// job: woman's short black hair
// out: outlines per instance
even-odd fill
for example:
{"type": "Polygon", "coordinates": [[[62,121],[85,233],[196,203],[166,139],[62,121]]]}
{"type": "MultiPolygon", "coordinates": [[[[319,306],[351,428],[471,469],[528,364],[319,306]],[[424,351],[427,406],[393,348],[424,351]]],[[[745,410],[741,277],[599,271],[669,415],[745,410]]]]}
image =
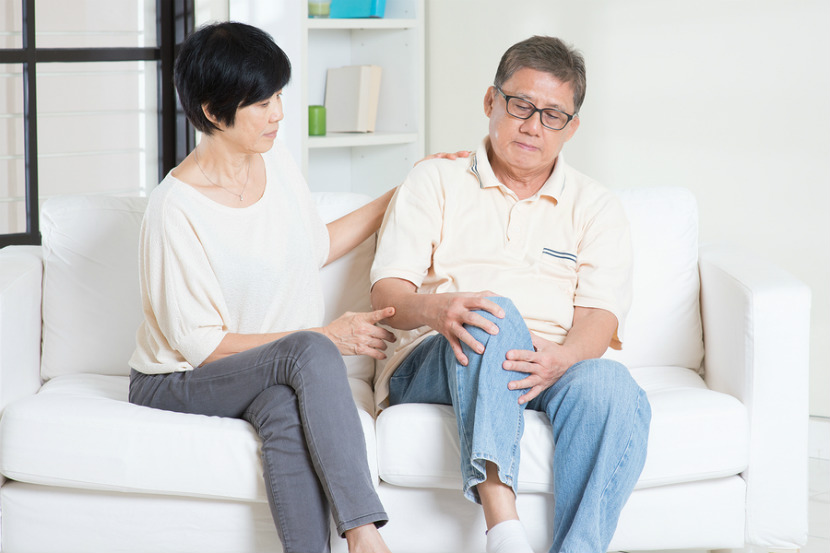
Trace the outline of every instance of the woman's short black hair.
{"type": "Polygon", "coordinates": [[[182,45],[174,66],[174,80],[181,104],[188,119],[198,130],[210,135],[219,128],[205,116],[202,106],[219,121],[228,126],[233,126],[237,109],[269,98],[284,87],[290,79],[291,67],[287,57],[268,33],[250,25],[234,22],[222,22],[202,27],[188,37],[182,45]]]}

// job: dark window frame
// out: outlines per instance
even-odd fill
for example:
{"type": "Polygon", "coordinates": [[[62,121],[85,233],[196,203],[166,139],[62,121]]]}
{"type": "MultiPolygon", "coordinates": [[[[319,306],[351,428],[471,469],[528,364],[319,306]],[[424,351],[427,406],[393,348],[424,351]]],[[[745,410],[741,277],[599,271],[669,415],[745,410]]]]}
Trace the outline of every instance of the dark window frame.
{"type": "Polygon", "coordinates": [[[36,48],[36,33],[35,0],[22,0],[22,48],[0,49],[0,64],[22,65],[24,112],[26,231],[22,233],[0,234],[0,248],[10,245],[41,245],[38,184],[37,101],[37,64],[55,62],[71,63],[76,62],[158,61],[158,169],[159,181],[188,154],[195,144],[195,132],[184,116],[178,103],[173,82],[173,66],[178,46],[194,28],[194,0],[156,0],[157,45],[153,47],[119,48],[36,48]]]}

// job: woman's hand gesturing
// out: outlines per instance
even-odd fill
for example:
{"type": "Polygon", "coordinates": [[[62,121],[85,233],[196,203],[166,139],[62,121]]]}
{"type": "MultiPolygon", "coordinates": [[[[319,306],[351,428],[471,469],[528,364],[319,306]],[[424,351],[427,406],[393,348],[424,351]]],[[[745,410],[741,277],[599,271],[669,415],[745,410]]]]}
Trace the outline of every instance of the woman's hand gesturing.
{"type": "Polygon", "coordinates": [[[322,328],[322,333],[332,341],[343,355],[366,355],[379,360],[387,358],[384,352],[388,343],[395,342],[394,334],[378,326],[379,322],[394,315],[395,311],[394,307],[388,307],[384,309],[370,312],[346,312],[328,325],[322,328]]]}

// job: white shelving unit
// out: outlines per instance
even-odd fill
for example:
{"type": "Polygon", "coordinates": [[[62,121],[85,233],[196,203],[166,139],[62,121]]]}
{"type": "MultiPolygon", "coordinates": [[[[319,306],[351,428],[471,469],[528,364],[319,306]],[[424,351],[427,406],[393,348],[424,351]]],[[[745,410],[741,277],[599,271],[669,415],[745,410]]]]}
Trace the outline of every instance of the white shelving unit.
{"type": "Polygon", "coordinates": [[[424,95],[424,0],[386,0],[385,17],[380,19],[308,19],[306,1],[300,0],[277,2],[270,0],[230,0],[230,19],[254,24],[270,33],[291,59],[293,72],[292,81],[285,89],[283,98],[285,118],[281,125],[280,138],[286,143],[300,165],[313,191],[354,191],[376,196],[400,183],[416,161],[424,157],[424,95]],[[324,104],[326,71],[333,66],[373,64],[383,67],[376,129],[375,133],[332,133],[322,137],[309,137],[307,133],[308,105],[324,104]]]}

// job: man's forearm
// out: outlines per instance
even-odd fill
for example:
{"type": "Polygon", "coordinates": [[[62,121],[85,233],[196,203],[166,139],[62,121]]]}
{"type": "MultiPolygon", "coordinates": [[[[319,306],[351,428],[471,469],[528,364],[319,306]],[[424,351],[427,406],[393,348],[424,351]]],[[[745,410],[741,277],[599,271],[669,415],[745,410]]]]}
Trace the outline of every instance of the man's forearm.
{"type": "Polygon", "coordinates": [[[414,284],[406,280],[393,278],[387,278],[379,281],[373,286],[371,293],[371,300],[373,309],[382,309],[390,306],[395,307],[395,315],[382,322],[398,330],[411,330],[427,324],[426,317],[426,304],[432,296],[418,294],[414,284]]]}
{"type": "Polygon", "coordinates": [[[484,351],[484,346],[475,339],[465,326],[479,327],[490,334],[496,334],[499,330],[497,325],[476,311],[486,311],[498,318],[504,318],[504,309],[486,297],[495,295],[491,291],[475,292],[463,292],[432,294],[419,294],[414,284],[403,279],[387,278],[376,282],[372,290],[372,302],[376,310],[391,306],[396,309],[394,317],[382,321],[396,329],[409,330],[424,326],[428,326],[442,334],[449,342],[456,357],[462,365],[466,365],[468,360],[461,346],[462,341],[479,354],[484,351]]]}
{"type": "Polygon", "coordinates": [[[618,323],[616,316],[607,310],[579,307],[575,307],[573,324],[566,337],[563,347],[571,352],[578,361],[597,358],[601,357],[606,351],[615,333],[618,323]]]}

